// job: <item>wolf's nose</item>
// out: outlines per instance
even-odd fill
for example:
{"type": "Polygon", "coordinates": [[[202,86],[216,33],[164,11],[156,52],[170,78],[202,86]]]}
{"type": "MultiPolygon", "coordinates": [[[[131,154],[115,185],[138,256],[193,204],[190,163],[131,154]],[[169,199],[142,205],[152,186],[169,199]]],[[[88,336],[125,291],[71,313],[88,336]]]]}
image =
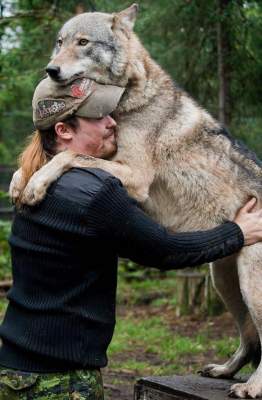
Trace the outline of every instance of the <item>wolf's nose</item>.
{"type": "Polygon", "coordinates": [[[46,71],[51,78],[55,80],[57,80],[59,76],[60,72],[60,67],[55,65],[51,66],[48,66],[46,69],[46,71]]]}

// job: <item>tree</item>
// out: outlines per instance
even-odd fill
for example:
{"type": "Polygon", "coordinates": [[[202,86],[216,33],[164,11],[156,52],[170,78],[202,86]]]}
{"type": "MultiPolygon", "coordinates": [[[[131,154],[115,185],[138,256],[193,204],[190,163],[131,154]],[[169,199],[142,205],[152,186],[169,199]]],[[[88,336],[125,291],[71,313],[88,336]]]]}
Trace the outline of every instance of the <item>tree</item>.
{"type": "Polygon", "coordinates": [[[226,126],[229,126],[231,121],[231,96],[230,92],[231,82],[231,55],[232,49],[231,45],[230,18],[230,14],[227,12],[230,6],[231,0],[217,0],[218,11],[217,32],[217,49],[218,63],[217,61],[218,69],[219,95],[218,117],[221,123],[226,126]]]}

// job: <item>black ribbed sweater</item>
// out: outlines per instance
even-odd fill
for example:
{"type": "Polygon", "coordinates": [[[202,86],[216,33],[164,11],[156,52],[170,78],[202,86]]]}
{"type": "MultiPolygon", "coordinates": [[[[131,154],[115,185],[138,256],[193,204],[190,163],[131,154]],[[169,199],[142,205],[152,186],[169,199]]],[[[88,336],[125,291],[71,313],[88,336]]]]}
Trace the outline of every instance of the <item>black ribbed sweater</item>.
{"type": "Polygon", "coordinates": [[[117,277],[117,256],[127,257],[141,264],[162,269],[182,268],[201,264],[230,254],[239,250],[243,245],[243,234],[236,224],[229,222],[209,231],[171,234],[164,228],[150,219],[127,194],[120,181],[104,171],[96,169],[79,169],[75,168],[66,173],[52,185],[44,201],[37,206],[27,207],[16,213],[10,239],[13,273],[13,286],[8,294],[9,304],[0,332],[3,344],[0,350],[0,365],[25,371],[40,372],[62,371],[71,369],[89,367],[104,367],[107,363],[106,351],[112,337],[115,323],[115,301],[117,277]]]}

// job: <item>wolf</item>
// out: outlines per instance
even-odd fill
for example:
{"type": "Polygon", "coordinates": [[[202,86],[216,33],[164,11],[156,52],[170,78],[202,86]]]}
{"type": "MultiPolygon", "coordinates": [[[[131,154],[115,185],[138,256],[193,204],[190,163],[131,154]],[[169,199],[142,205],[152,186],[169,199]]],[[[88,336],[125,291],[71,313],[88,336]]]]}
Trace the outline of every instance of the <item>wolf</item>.
{"type": "MultiPolygon", "coordinates": [[[[109,14],[97,12],[80,14],[67,21],[59,32],[51,60],[46,69],[51,78],[61,84],[69,83],[77,77],[85,76],[100,83],[118,85],[126,88],[114,116],[118,124],[118,152],[110,161],[88,157],[82,158],[69,151],[60,153],[33,175],[24,192],[24,203],[34,204],[44,197],[48,185],[65,171],[73,166],[101,168],[118,177],[131,195],[140,202],[143,209],[155,220],[176,232],[210,229],[229,219],[233,219],[238,209],[252,196],[257,197],[257,207],[262,206],[262,164],[253,153],[235,140],[216,120],[173,81],[150,56],[133,31],[138,6],[134,4],[121,12],[109,14]]],[[[262,330],[262,243],[242,248],[240,253],[212,263],[211,273],[214,286],[235,319],[240,335],[240,346],[224,365],[210,364],[203,368],[202,374],[211,377],[230,378],[248,362],[257,360],[258,368],[247,382],[233,384],[230,394],[234,397],[245,398],[262,396],[262,373],[261,352],[262,330]]],[[[11,195],[15,198],[19,190],[19,171],[11,183],[11,195]]]]}

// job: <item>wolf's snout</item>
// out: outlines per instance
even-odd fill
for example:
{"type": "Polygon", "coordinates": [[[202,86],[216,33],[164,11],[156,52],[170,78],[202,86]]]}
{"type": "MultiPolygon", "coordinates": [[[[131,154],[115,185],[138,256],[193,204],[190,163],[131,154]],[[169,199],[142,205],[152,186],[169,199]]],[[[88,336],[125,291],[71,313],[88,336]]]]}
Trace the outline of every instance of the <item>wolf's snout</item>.
{"type": "Polygon", "coordinates": [[[60,69],[60,67],[55,65],[51,65],[53,66],[47,66],[46,71],[50,77],[51,78],[55,80],[59,79],[60,69]]]}

